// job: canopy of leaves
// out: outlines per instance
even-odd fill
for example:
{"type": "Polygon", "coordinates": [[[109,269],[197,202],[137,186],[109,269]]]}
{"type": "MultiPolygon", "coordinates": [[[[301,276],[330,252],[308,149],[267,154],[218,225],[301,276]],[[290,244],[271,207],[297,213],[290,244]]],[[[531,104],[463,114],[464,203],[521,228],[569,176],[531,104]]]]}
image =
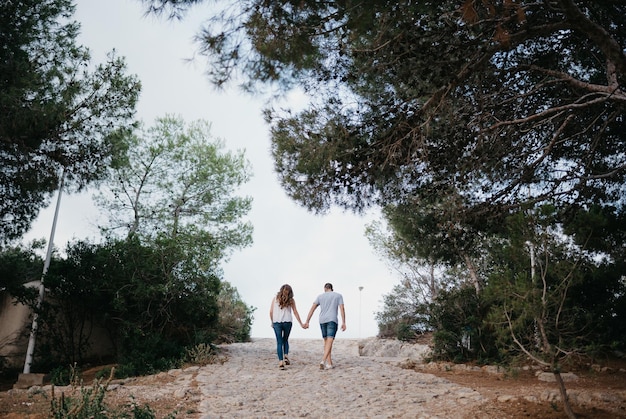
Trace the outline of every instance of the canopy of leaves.
{"type": "MultiPolygon", "coordinates": [[[[288,194],[313,211],[324,211],[334,204],[358,210],[372,203],[412,203],[436,210],[440,217],[485,228],[525,202],[556,201],[584,206],[595,201],[623,206],[626,151],[624,122],[626,62],[626,5],[621,1],[586,2],[573,0],[543,2],[498,0],[329,2],[245,0],[216,2],[221,11],[211,18],[197,40],[209,60],[209,73],[218,85],[241,75],[252,86],[274,82],[285,87],[300,86],[313,97],[310,107],[296,113],[268,111],[276,169],[288,194]]],[[[198,1],[144,0],[159,10],[178,10],[198,1]]]]}
{"type": "Polygon", "coordinates": [[[29,248],[22,245],[4,249],[0,253],[0,292],[6,292],[22,303],[28,303],[35,300],[37,293],[34,288],[24,288],[25,283],[37,281],[41,278],[43,266],[43,261],[39,255],[35,251],[44,244],[40,242],[35,242],[29,248]]]}
{"type": "Polygon", "coordinates": [[[117,127],[128,125],[132,120],[140,88],[137,78],[125,74],[125,62],[111,53],[106,63],[91,68],[88,49],[75,44],[80,25],[70,20],[75,9],[70,0],[3,1],[0,10],[0,196],[0,243],[20,237],[29,227],[41,208],[47,205],[51,193],[58,187],[60,176],[64,171],[67,187],[78,189],[101,177],[114,154],[115,146],[110,135],[117,127]]]}
{"type": "Polygon", "coordinates": [[[205,121],[198,121],[188,124],[178,117],[169,116],[158,119],[153,127],[135,132],[124,132],[119,142],[127,145],[124,161],[110,169],[110,176],[103,184],[102,193],[98,198],[98,203],[108,211],[110,221],[104,230],[109,234],[122,232],[122,236],[137,236],[147,243],[161,237],[176,241],[186,250],[188,262],[201,270],[215,273],[219,263],[228,257],[233,248],[244,247],[251,243],[252,225],[242,219],[251,208],[251,198],[236,195],[236,189],[249,179],[249,164],[242,152],[225,152],[223,141],[211,137],[210,124],[205,121]]]}

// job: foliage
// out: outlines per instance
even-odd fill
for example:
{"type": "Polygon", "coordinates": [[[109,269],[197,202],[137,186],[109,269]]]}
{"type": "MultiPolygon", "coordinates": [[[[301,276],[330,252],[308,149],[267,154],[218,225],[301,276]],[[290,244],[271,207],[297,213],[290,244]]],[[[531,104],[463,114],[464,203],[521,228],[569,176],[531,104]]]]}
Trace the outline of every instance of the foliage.
{"type": "Polygon", "coordinates": [[[217,361],[218,357],[217,350],[215,346],[210,344],[200,343],[186,350],[186,355],[185,357],[186,361],[196,365],[204,365],[213,364],[217,361]]]}
{"type": "Polygon", "coordinates": [[[375,316],[378,326],[378,336],[382,338],[396,338],[402,340],[412,340],[420,333],[430,330],[427,305],[410,298],[407,287],[403,285],[395,285],[391,292],[383,296],[383,307],[375,316]]]}
{"type": "MultiPolygon", "coordinates": [[[[462,1],[416,2],[412,1],[355,3],[304,1],[297,2],[233,1],[217,1],[216,11],[198,37],[200,48],[209,60],[209,75],[218,86],[242,75],[251,87],[272,84],[301,87],[313,98],[310,107],[296,113],[267,111],[272,128],[272,151],[281,182],[290,197],[313,211],[325,211],[332,204],[358,210],[371,203],[415,203],[442,223],[449,220],[481,230],[496,225],[526,202],[560,201],[562,205],[599,203],[618,204],[624,190],[624,79],[626,71],[626,6],[618,0],[591,3],[569,0],[550,2],[462,1]]],[[[143,0],[159,11],[178,11],[199,1],[143,0]]]]}
{"type": "MultiPolygon", "coordinates": [[[[139,406],[139,405],[133,402],[131,411],[133,419],[156,419],[157,416],[153,409],[148,405],[139,406]]],[[[166,419],[172,419],[176,417],[175,413],[166,415],[166,419]]]]}
{"type": "Polygon", "coordinates": [[[130,222],[125,240],[110,238],[102,244],[79,242],[68,244],[65,258],[54,260],[45,279],[49,295],[40,312],[44,338],[37,349],[39,366],[59,364],[84,363],[95,329],[107,330],[116,361],[120,363],[117,374],[130,375],[144,374],[176,367],[182,362],[186,347],[216,340],[232,341],[249,339],[253,310],[242,301],[235,288],[220,281],[220,264],[232,247],[247,245],[251,239],[251,226],[238,220],[250,209],[250,199],[231,196],[235,187],[248,179],[247,164],[242,154],[221,153],[222,142],[209,142],[208,124],[200,121],[187,127],[179,118],[167,117],[159,120],[156,127],[148,131],[153,137],[145,141],[129,133],[119,133],[118,144],[125,144],[125,155],[111,171],[113,199],[107,202],[103,195],[101,202],[110,206],[113,215],[124,216],[124,209],[132,208],[130,222]]]}
{"type": "Polygon", "coordinates": [[[19,245],[11,247],[0,248],[0,291],[5,291],[21,302],[27,304],[34,301],[37,294],[37,290],[33,288],[27,288],[23,286],[26,283],[39,280],[41,278],[43,267],[43,261],[36,251],[42,247],[41,242],[34,242],[29,246],[19,245]]]}
{"type": "MultiPolygon", "coordinates": [[[[240,220],[250,208],[250,199],[234,196],[234,189],[248,179],[248,164],[241,153],[222,153],[222,141],[210,141],[209,124],[201,121],[186,126],[180,118],[168,117],[158,120],[155,127],[145,132],[147,138],[137,137],[131,131],[117,133],[116,143],[123,146],[116,165],[110,169],[112,179],[106,182],[112,191],[111,195],[101,197],[101,203],[109,206],[112,217],[128,217],[125,238],[119,239],[112,234],[101,244],[80,241],[68,244],[64,257],[54,257],[46,276],[47,297],[39,311],[41,337],[36,356],[38,368],[85,362],[96,331],[107,334],[115,362],[119,362],[118,374],[139,375],[178,367],[184,359],[186,348],[216,340],[227,341],[249,340],[253,309],[242,301],[236,289],[224,281],[222,285],[220,264],[234,247],[249,245],[251,241],[251,225],[240,220]]],[[[0,257],[0,270],[29,267],[34,264],[25,250],[18,249],[12,252],[4,251],[0,257]]]]}
{"type": "MultiPolygon", "coordinates": [[[[508,221],[510,242],[501,248],[502,263],[491,279],[490,297],[494,303],[490,321],[497,325],[500,333],[500,347],[507,350],[521,351],[541,365],[557,370],[564,359],[584,352],[586,347],[597,345],[601,342],[607,345],[619,338],[611,331],[624,320],[618,317],[620,303],[624,297],[625,290],[622,278],[622,262],[603,260],[603,254],[594,252],[584,246],[590,241],[582,240],[583,246],[578,245],[560,230],[554,228],[554,217],[558,216],[553,207],[545,206],[527,214],[519,214],[508,221]]],[[[592,236],[593,224],[575,226],[568,223],[568,229],[574,236],[584,234],[589,240],[592,236]]],[[[589,218],[579,213],[576,218],[589,218]]]]}
{"type": "Polygon", "coordinates": [[[580,282],[572,285],[570,292],[571,298],[580,309],[580,313],[574,321],[590,326],[584,331],[586,339],[583,344],[583,351],[593,356],[605,353],[614,350],[622,350],[626,348],[626,280],[624,276],[624,267],[623,263],[619,265],[604,263],[599,266],[586,266],[582,271],[583,276],[580,282]]]}
{"type": "Polygon", "coordinates": [[[118,229],[126,238],[136,235],[146,242],[164,238],[175,241],[184,252],[181,262],[204,272],[217,273],[221,262],[228,257],[233,248],[244,247],[251,243],[251,225],[240,220],[251,208],[251,198],[234,195],[236,189],[249,179],[249,164],[242,153],[223,152],[224,141],[211,138],[209,123],[200,120],[187,125],[181,118],[168,116],[158,119],[153,127],[136,133],[125,133],[122,141],[128,145],[124,162],[113,168],[98,200],[99,205],[108,210],[110,222],[104,231],[113,236],[118,229]]]}
{"type": "MultiPolygon", "coordinates": [[[[106,184],[108,191],[101,194],[97,201],[108,210],[111,220],[110,227],[104,230],[113,236],[116,228],[124,233],[129,241],[139,240],[143,243],[158,248],[165,246],[168,263],[160,262],[164,270],[161,274],[168,282],[181,283],[184,288],[177,291],[187,295],[190,300],[194,294],[206,302],[186,302],[188,310],[204,304],[206,310],[219,316],[208,328],[203,321],[194,322],[196,312],[187,319],[198,327],[188,330],[187,342],[220,340],[227,341],[244,341],[249,339],[253,310],[242,301],[236,289],[226,282],[218,282],[221,275],[220,263],[229,256],[233,248],[250,245],[252,228],[250,224],[241,220],[251,208],[251,198],[235,196],[235,189],[249,179],[249,163],[245,160],[243,152],[223,152],[224,142],[211,137],[209,123],[200,120],[187,125],[180,117],[167,116],[158,119],[153,127],[133,133],[125,133],[122,142],[128,145],[125,162],[111,169],[110,179],[106,184]],[[205,289],[201,277],[210,278],[215,282],[205,289]]],[[[143,349],[127,359],[143,358],[143,349]]],[[[138,329],[137,337],[142,336],[138,329]]]]}
{"type": "Polygon", "coordinates": [[[250,340],[250,335],[253,317],[254,308],[246,304],[241,298],[239,293],[236,288],[226,281],[222,281],[218,298],[218,302],[219,317],[217,333],[217,341],[226,342],[245,342],[250,340]]]}
{"type": "MultiPolygon", "coordinates": [[[[546,205],[510,217],[500,229],[499,237],[490,237],[483,246],[484,264],[480,274],[486,278],[481,293],[467,289],[466,271],[445,269],[446,275],[458,278],[425,307],[419,295],[412,294],[414,287],[404,277],[384,299],[384,308],[377,316],[380,332],[397,337],[409,330],[422,327],[425,318],[434,330],[435,357],[454,360],[487,359],[503,362],[509,361],[521,352],[520,345],[543,362],[550,361],[549,347],[560,348],[559,362],[566,357],[583,354],[594,355],[625,347],[623,322],[624,316],[623,304],[626,294],[626,284],[623,279],[623,244],[619,227],[623,215],[614,209],[595,207],[589,210],[564,213],[558,211],[558,207],[546,205]],[[541,328],[545,329],[545,342],[538,345],[541,328]],[[609,232],[608,226],[617,226],[609,232]]],[[[397,240],[395,245],[400,246],[403,240],[397,240]]]]}
{"type": "Polygon", "coordinates": [[[553,206],[542,206],[526,213],[520,213],[510,219],[509,228],[510,246],[504,246],[503,250],[511,255],[492,279],[493,304],[490,320],[496,327],[500,348],[524,354],[528,359],[552,372],[559,387],[567,417],[575,417],[569,402],[564,381],[561,376],[562,365],[567,359],[581,354],[592,333],[595,321],[581,300],[571,295],[572,289],[578,285],[582,289],[589,288],[591,284],[585,281],[586,273],[596,271],[599,254],[586,251],[586,239],[580,247],[562,233],[562,224],[554,221],[558,213],[553,206]],[[523,269],[524,254],[523,249],[528,251],[529,267],[523,269]],[[523,239],[526,249],[520,244],[523,239]]]}
{"type": "MultiPolygon", "coordinates": [[[[523,284],[529,270],[523,242],[508,243],[506,219],[527,209],[553,205],[558,216],[551,219],[553,232],[566,231],[578,215],[598,206],[597,214],[623,214],[626,168],[624,161],[625,139],[626,5],[619,1],[588,2],[565,0],[546,2],[485,0],[446,1],[350,2],[221,1],[197,40],[209,63],[209,75],[218,86],[242,76],[247,87],[300,87],[311,99],[304,110],[267,110],[266,117],[272,131],[272,153],[281,184],[291,198],[314,212],[326,212],[333,204],[358,211],[372,204],[381,204],[398,238],[413,246],[413,257],[454,266],[464,264],[475,291],[474,300],[446,294],[455,303],[434,317],[449,333],[445,350],[455,351],[464,332],[459,326],[472,325],[470,333],[480,333],[489,303],[499,304],[525,289],[511,288],[510,293],[498,297],[502,283],[523,284]],[[492,286],[495,300],[484,301],[482,293],[492,286]],[[506,265],[526,261],[526,270],[511,269],[506,265]],[[498,246],[516,250],[506,255],[498,252],[498,246]]],[[[570,292],[577,288],[584,293],[581,279],[598,268],[583,254],[578,259],[564,245],[544,249],[550,268],[545,274],[544,315],[539,321],[545,324],[560,300],[575,319],[587,314],[576,310],[570,292]]],[[[617,245],[616,251],[605,251],[617,272],[623,265],[623,224],[598,242],[606,248],[617,245]]],[[[143,0],[157,10],[179,12],[198,0],[143,0]]],[[[537,295],[515,306],[515,317],[526,310],[538,315],[537,295]]],[[[571,234],[567,240],[592,240],[584,235],[571,234]]],[[[548,336],[548,342],[560,342],[558,333],[548,336]]],[[[482,352],[491,357],[493,345],[482,352]]],[[[471,356],[460,349],[459,357],[471,356]]]]}
{"type": "Polygon", "coordinates": [[[430,310],[437,306],[438,298],[442,292],[454,290],[467,283],[471,283],[470,274],[460,263],[456,266],[441,262],[433,263],[434,251],[426,249],[433,240],[434,233],[427,228],[411,225],[418,216],[414,213],[401,213],[387,206],[384,213],[388,228],[385,232],[378,221],[368,226],[366,233],[370,243],[400,276],[400,283],[394,286],[390,293],[383,296],[383,306],[381,311],[376,314],[380,337],[393,337],[403,340],[410,340],[415,338],[417,334],[432,330],[433,327],[430,310]]]}
{"type": "Polygon", "coordinates": [[[103,176],[106,167],[114,162],[117,146],[113,133],[132,122],[140,86],[135,77],[126,75],[125,61],[111,53],[105,63],[93,67],[88,49],[75,43],[80,28],[77,23],[70,20],[75,8],[69,0],[29,0],[17,2],[4,2],[0,10],[0,188],[3,198],[0,202],[0,244],[20,237],[29,227],[41,208],[47,205],[51,193],[58,188],[60,176],[64,173],[66,186],[70,189],[79,189],[103,176]]]}
{"type": "Polygon", "coordinates": [[[496,360],[498,355],[494,343],[493,333],[488,323],[484,321],[489,307],[480,294],[477,295],[474,288],[467,286],[463,286],[452,290],[442,292],[430,307],[431,319],[431,324],[435,331],[433,338],[434,345],[432,354],[435,359],[444,359],[456,362],[463,362],[469,360],[496,360]]]}
{"type": "MultiPolygon", "coordinates": [[[[438,296],[439,291],[452,285],[454,280],[445,275],[445,267],[442,263],[438,264],[428,257],[428,253],[420,251],[417,247],[427,240],[424,236],[411,236],[402,231],[398,224],[391,222],[387,223],[387,227],[384,231],[380,222],[374,222],[367,226],[365,234],[370,244],[381,257],[386,260],[390,267],[398,273],[402,279],[403,288],[396,290],[396,293],[409,294],[407,299],[419,303],[428,303],[438,296]]],[[[388,218],[387,207],[384,212],[386,220],[388,218]]]]}
{"type": "Polygon", "coordinates": [[[180,249],[178,242],[161,238],[146,247],[135,237],[124,240],[112,240],[100,245],[78,242],[68,246],[66,259],[56,260],[51,265],[46,281],[49,293],[40,317],[43,325],[38,353],[39,364],[72,363],[83,364],[95,328],[106,329],[115,352],[115,359],[120,365],[117,371],[118,376],[130,376],[151,373],[178,367],[183,360],[186,348],[213,341],[249,341],[253,310],[242,301],[236,289],[226,282],[221,283],[218,277],[195,269],[184,261],[185,249],[180,249]]]}
{"type": "Polygon", "coordinates": [[[71,384],[75,385],[80,382],[80,371],[76,364],[68,366],[60,366],[53,368],[50,372],[50,381],[53,385],[58,386],[66,386],[71,384]]]}
{"type": "Polygon", "coordinates": [[[121,370],[132,375],[149,373],[177,366],[182,358],[186,346],[195,345],[200,338],[209,340],[215,338],[218,321],[218,299],[220,282],[217,277],[193,270],[187,270],[181,263],[182,251],[174,241],[160,240],[147,247],[135,238],[121,241],[112,240],[100,245],[79,242],[68,246],[66,260],[52,262],[46,282],[49,289],[49,303],[41,317],[46,326],[44,333],[48,347],[42,343],[38,349],[43,353],[62,355],[70,362],[85,362],[82,357],[94,326],[99,325],[107,330],[118,362],[126,365],[121,370]]]}
{"type": "Polygon", "coordinates": [[[436,297],[438,288],[453,285],[459,281],[454,279],[457,273],[451,271],[465,269],[464,279],[471,283],[479,294],[485,283],[485,276],[482,272],[487,268],[490,262],[489,255],[491,246],[498,245],[497,238],[492,231],[482,231],[466,223],[457,202],[435,199],[427,203],[411,201],[396,205],[390,204],[385,206],[383,214],[391,229],[393,236],[392,242],[408,254],[405,257],[445,273],[450,270],[452,275],[437,275],[443,278],[436,282],[431,274],[428,288],[431,298],[436,297]]]}

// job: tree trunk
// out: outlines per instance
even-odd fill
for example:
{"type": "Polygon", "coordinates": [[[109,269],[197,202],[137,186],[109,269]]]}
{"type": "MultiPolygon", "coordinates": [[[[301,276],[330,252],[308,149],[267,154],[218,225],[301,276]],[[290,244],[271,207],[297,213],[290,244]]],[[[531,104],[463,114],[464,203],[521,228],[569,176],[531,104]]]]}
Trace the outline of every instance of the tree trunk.
{"type": "Polygon", "coordinates": [[[471,280],[475,288],[477,296],[478,295],[479,295],[481,291],[481,285],[477,275],[476,268],[471,259],[468,255],[464,254],[463,257],[466,265],[468,269],[471,280]]]}
{"type": "Polygon", "coordinates": [[[565,412],[570,419],[576,419],[576,416],[573,411],[570,404],[567,394],[565,385],[561,375],[559,371],[552,371],[555,377],[558,384],[565,412]]]}

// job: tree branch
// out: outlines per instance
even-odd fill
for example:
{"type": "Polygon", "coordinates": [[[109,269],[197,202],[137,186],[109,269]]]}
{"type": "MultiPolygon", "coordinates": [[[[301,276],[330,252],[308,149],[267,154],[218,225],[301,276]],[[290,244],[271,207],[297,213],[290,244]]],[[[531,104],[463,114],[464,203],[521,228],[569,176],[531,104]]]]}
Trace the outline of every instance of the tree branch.
{"type": "Polygon", "coordinates": [[[570,23],[572,28],[584,33],[605,55],[608,61],[614,63],[617,70],[622,74],[626,74],[626,57],[624,50],[614,38],[603,27],[592,21],[580,10],[572,0],[559,0],[567,19],[570,23]]]}
{"type": "MultiPolygon", "coordinates": [[[[482,130],[482,132],[488,131],[492,131],[501,127],[526,123],[531,122],[551,116],[565,111],[584,108],[590,106],[605,102],[612,96],[609,94],[591,93],[584,96],[575,102],[550,108],[538,113],[525,117],[512,120],[500,121],[482,130]],[[597,96],[601,96],[594,99],[586,100],[590,97],[597,96]]],[[[624,99],[626,102],[626,95],[624,99]]]]}
{"type": "Polygon", "coordinates": [[[560,71],[552,70],[534,65],[529,65],[527,69],[549,75],[567,82],[573,86],[593,93],[604,93],[609,95],[613,98],[620,101],[626,101],[626,94],[622,91],[617,83],[617,80],[606,85],[593,84],[579,80],[566,73],[560,71]]]}
{"type": "Polygon", "coordinates": [[[510,333],[513,340],[523,353],[527,355],[531,359],[538,364],[544,367],[549,367],[551,363],[547,363],[531,353],[519,340],[513,329],[512,321],[510,315],[505,309],[504,313],[506,317],[510,333]]]}

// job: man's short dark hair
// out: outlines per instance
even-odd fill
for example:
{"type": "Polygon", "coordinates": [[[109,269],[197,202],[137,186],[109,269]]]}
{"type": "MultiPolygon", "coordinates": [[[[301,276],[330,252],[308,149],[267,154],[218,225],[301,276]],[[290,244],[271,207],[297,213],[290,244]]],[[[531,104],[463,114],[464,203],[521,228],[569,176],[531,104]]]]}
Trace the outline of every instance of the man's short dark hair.
{"type": "Polygon", "coordinates": [[[324,286],[325,289],[329,289],[329,290],[333,291],[333,287],[331,283],[326,283],[324,286]]]}

